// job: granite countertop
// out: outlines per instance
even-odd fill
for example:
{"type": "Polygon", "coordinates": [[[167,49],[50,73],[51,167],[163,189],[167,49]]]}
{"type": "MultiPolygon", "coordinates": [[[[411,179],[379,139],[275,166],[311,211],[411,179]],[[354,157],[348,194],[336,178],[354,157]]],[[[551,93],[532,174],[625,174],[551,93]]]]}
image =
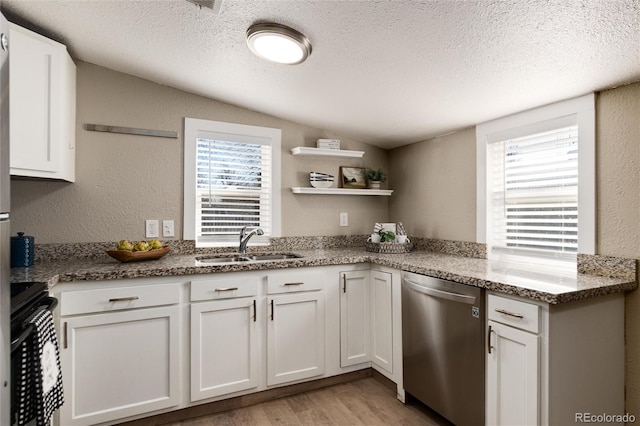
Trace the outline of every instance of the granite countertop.
{"type": "Polygon", "coordinates": [[[327,248],[308,250],[289,250],[302,258],[250,263],[224,264],[197,266],[195,254],[170,254],[158,260],[129,263],[122,263],[110,258],[79,259],[39,262],[28,268],[12,268],[11,273],[11,282],[34,281],[43,281],[52,286],[59,282],[125,279],[143,277],[149,277],[288,268],[315,266],[342,265],[368,262],[375,264],[449,280],[553,304],[563,303],[637,289],[638,285],[636,281],[635,260],[601,258],[600,265],[592,266],[587,261],[585,270],[590,273],[578,273],[567,275],[529,270],[507,263],[429,251],[416,251],[404,254],[381,254],[368,252],[360,248],[327,248]],[[614,263],[624,261],[622,269],[614,263]]]}

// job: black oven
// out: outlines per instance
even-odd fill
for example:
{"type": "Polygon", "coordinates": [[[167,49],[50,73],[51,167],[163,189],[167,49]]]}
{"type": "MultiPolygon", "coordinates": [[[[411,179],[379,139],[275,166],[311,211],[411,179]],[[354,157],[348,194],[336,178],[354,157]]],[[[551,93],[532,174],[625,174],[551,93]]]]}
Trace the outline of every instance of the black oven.
{"type": "Polygon", "coordinates": [[[46,284],[39,282],[11,283],[11,424],[16,424],[19,407],[21,403],[20,389],[21,375],[27,374],[23,360],[23,350],[30,350],[31,338],[35,331],[35,325],[31,322],[39,312],[46,309],[52,311],[58,303],[57,299],[49,296],[46,284]]]}

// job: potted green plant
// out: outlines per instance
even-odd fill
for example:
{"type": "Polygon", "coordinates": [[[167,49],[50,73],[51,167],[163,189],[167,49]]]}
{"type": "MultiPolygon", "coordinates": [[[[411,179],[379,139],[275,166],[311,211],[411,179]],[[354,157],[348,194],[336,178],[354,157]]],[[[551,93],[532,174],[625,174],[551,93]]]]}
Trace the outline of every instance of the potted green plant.
{"type": "Polygon", "coordinates": [[[365,175],[367,179],[368,185],[370,189],[380,189],[381,183],[387,180],[387,174],[381,169],[366,168],[365,175]]]}
{"type": "Polygon", "coordinates": [[[396,236],[394,232],[390,231],[381,230],[378,232],[381,237],[381,243],[388,242],[394,242],[396,236]]]}

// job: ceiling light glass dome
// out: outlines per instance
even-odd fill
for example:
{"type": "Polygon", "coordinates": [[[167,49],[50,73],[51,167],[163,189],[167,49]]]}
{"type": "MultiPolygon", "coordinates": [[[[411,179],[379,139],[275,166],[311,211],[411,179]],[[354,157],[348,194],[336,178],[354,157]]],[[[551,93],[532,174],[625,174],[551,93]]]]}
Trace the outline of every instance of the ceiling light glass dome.
{"type": "Polygon", "coordinates": [[[311,54],[311,44],[307,37],[301,33],[293,29],[280,24],[268,23],[253,24],[247,31],[247,44],[251,51],[259,57],[273,62],[292,65],[301,63],[311,54]]]}

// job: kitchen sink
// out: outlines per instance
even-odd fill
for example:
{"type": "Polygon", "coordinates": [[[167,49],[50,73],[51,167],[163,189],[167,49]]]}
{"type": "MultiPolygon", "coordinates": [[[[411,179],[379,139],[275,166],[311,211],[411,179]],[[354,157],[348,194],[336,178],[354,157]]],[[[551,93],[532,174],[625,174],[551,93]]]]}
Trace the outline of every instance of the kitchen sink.
{"type": "Polygon", "coordinates": [[[238,263],[247,263],[265,261],[282,260],[300,258],[301,256],[289,253],[263,253],[261,254],[250,254],[246,255],[238,254],[229,254],[196,257],[197,265],[231,264],[238,263]]]}
{"type": "Polygon", "coordinates": [[[201,264],[212,264],[229,263],[248,262],[250,258],[238,256],[225,256],[223,257],[199,257],[195,259],[201,264]]]}
{"type": "Polygon", "coordinates": [[[275,260],[292,259],[302,257],[297,255],[288,253],[274,253],[272,254],[266,254],[252,255],[247,257],[252,261],[264,261],[275,260]]]}

